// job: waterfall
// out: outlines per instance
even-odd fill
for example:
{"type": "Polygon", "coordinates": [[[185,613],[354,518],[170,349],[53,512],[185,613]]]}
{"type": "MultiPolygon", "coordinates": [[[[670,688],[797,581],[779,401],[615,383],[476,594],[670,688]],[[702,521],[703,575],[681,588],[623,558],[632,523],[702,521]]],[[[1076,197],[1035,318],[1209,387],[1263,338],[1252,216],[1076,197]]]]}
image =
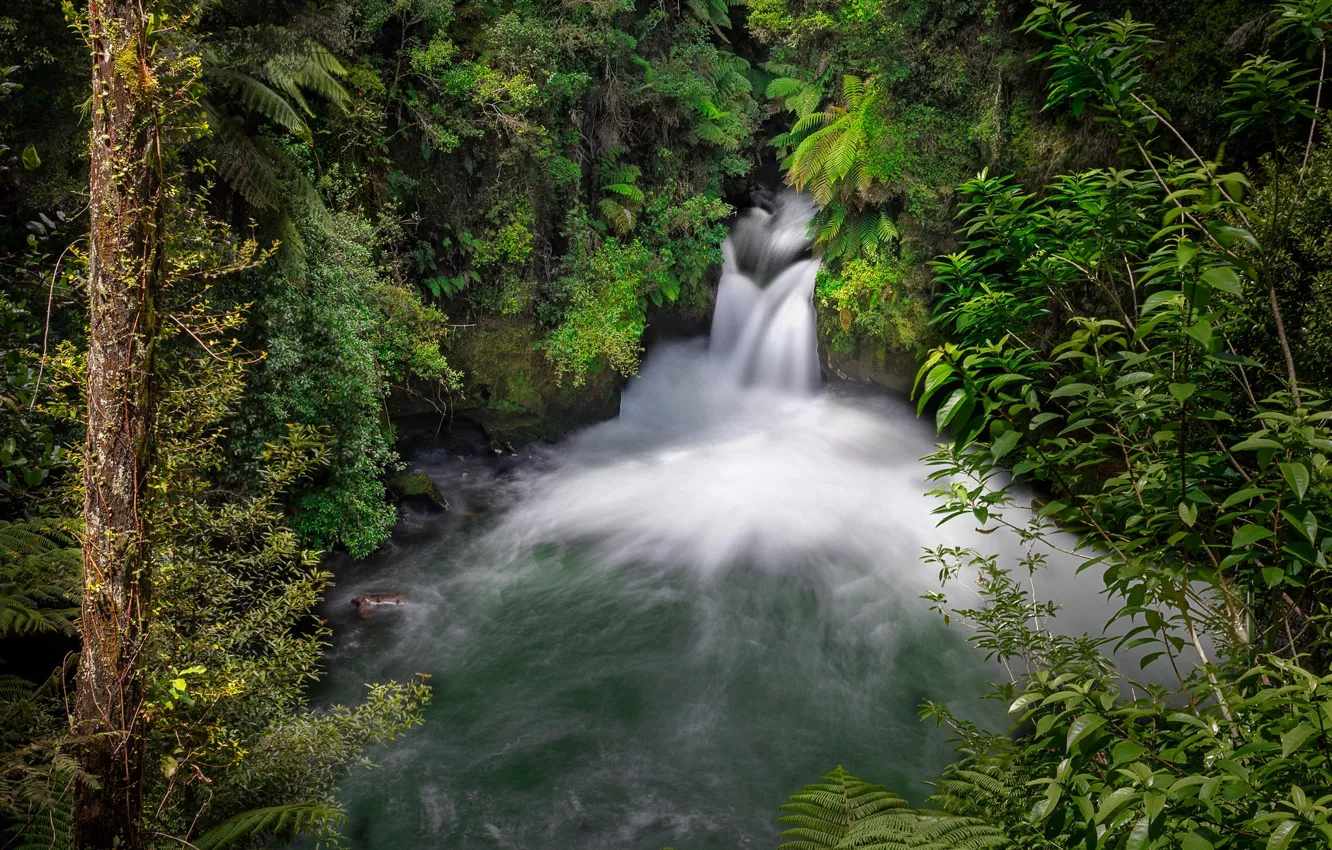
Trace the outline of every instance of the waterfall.
{"type": "MultiPolygon", "coordinates": [[[[936,568],[920,560],[923,547],[974,545],[1013,568],[1028,544],[1005,530],[979,532],[968,518],[937,527],[926,456],[938,437],[905,400],[839,381],[820,387],[812,296],[818,265],[809,255],[809,202],[790,194],[738,218],[724,247],[725,264],[710,338],[656,344],[623,395],[619,415],[561,442],[500,461],[439,451],[413,460],[448,493],[453,512],[415,518],[420,527],[395,530],[394,544],[339,584],[329,610],[336,641],[323,701],[346,704],[362,697],[363,683],[430,673],[437,690],[423,728],[385,756],[385,771],[360,776],[345,786],[357,850],[405,848],[600,850],[661,847],[754,848],[777,845],[772,809],[785,796],[837,764],[920,798],[909,778],[933,776],[954,755],[947,733],[916,718],[922,700],[948,703],[966,719],[996,730],[1007,724],[1001,705],[974,700],[1002,673],[965,645],[966,629],[944,623],[920,597],[939,586],[936,568]],[[402,592],[411,602],[379,620],[360,621],[349,601],[362,593],[402,592]]],[[[1051,567],[1028,579],[1042,596],[1065,604],[1054,627],[1097,634],[1118,604],[1099,596],[1093,574],[1074,575],[1075,558],[1043,550],[1051,567]]],[[[1024,524],[1025,510],[1013,508],[1009,520],[1024,524]]]]}
{"type": "Polygon", "coordinates": [[[806,257],[811,246],[807,233],[815,209],[805,197],[789,193],[779,196],[772,211],[757,206],[743,214],[733,227],[723,246],[724,263],[712,326],[710,349],[731,377],[739,382],[799,393],[811,393],[818,387],[820,375],[814,312],[812,299],[819,263],[806,257]]]}

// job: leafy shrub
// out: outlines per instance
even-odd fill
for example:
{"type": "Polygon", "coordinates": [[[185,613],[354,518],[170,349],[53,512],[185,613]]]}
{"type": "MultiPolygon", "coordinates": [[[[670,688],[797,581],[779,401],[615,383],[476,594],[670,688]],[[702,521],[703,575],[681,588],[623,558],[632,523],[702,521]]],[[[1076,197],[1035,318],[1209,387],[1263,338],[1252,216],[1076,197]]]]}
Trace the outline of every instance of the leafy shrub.
{"type": "Polygon", "coordinates": [[[242,458],[281,436],[288,423],[324,429],[332,437],[328,470],[294,494],[294,525],[304,541],[320,549],[342,543],[354,557],[365,556],[386,538],[397,517],[380,480],[385,469],[397,468],[399,461],[392,445],[392,432],[384,416],[384,399],[393,385],[417,380],[455,387],[457,378],[439,350],[447,328],[441,312],[420,302],[415,294],[391,282],[379,258],[379,240],[372,223],[354,213],[337,213],[331,236],[311,231],[303,278],[270,270],[260,273],[267,292],[258,309],[268,348],[266,358],[254,374],[251,391],[237,423],[236,454],[242,458]]]}
{"type": "Polygon", "coordinates": [[[556,325],[541,345],[561,376],[568,375],[574,385],[582,384],[589,368],[611,368],[625,375],[635,374],[641,350],[640,341],[649,305],[669,304],[696,294],[710,268],[720,260],[720,245],[726,232],[720,221],[731,211],[729,206],[715,198],[700,194],[676,204],[668,195],[645,197],[641,220],[634,228],[632,241],[626,236],[602,236],[580,207],[570,211],[565,226],[571,246],[551,291],[556,325]]]}

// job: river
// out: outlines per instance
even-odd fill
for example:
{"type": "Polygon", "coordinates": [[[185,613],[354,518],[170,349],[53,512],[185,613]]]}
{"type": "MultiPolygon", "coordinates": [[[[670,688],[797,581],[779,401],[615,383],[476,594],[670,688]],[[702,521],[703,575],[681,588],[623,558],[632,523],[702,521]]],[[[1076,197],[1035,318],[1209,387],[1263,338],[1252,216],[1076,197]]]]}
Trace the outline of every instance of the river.
{"type": "Polygon", "coordinates": [[[327,606],[336,635],[319,701],[355,703],[369,682],[429,673],[436,693],[424,726],[376,755],[380,769],[357,774],[344,785],[353,848],[492,848],[737,850],[777,845],[776,809],[789,794],[839,764],[918,803],[952,752],[947,733],[916,717],[922,699],[951,703],[963,716],[1002,729],[1002,707],[976,699],[998,674],[919,598],[938,581],[919,557],[922,547],[979,540],[968,528],[936,528],[921,458],[936,440],[905,400],[820,382],[811,299],[816,269],[804,237],[809,208],[790,198],[774,210],[750,212],[731,231],[711,338],[656,346],[623,397],[620,415],[561,443],[497,461],[433,451],[415,458],[415,467],[433,475],[453,504],[447,514],[409,514],[385,551],[345,570],[327,606]],[[403,592],[412,604],[360,621],[349,602],[358,593],[403,592]]]}

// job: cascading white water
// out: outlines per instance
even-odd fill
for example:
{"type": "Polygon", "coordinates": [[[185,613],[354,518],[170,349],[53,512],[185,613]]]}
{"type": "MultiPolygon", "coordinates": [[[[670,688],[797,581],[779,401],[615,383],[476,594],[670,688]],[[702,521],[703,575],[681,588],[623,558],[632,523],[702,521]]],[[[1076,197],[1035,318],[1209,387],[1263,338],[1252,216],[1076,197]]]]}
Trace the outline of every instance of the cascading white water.
{"type": "Polygon", "coordinates": [[[815,210],[805,197],[788,193],[778,198],[775,209],[751,208],[736,222],[723,246],[724,260],[710,338],[711,352],[726,364],[727,372],[737,381],[797,392],[811,392],[818,387],[820,374],[812,299],[819,262],[799,257],[809,251],[808,226],[815,210]]]}
{"type": "MultiPolygon", "coordinates": [[[[936,528],[922,456],[934,449],[935,435],[905,401],[835,384],[820,389],[811,297],[817,265],[807,257],[808,203],[788,196],[775,207],[741,216],[729,237],[711,339],[658,345],[622,397],[620,416],[528,457],[505,477],[483,462],[438,453],[416,460],[446,491],[455,509],[445,517],[418,518],[330,602],[338,643],[331,659],[329,701],[355,702],[364,683],[430,672],[437,691],[425,725],[385,757],[385,769],[348,785],[353,848],[479,848],[756,850],[776,845],[775,811],[785,796],[838,764],[914,798],[952,753],[946,735],[916,719],[922,699],[945,702],[978,722],[1002,726],[1002,710],[974,700],[998,674],[918,597],[938,582],[920,558],[922,547],[970,545],[1001,553],[1010,566],[1019,545],[1002,533],[983,536],[962,521],[936,528]],[[392,618],[363,624],[350,616],[352,596],[383,590],[403,591],[413,602],[392,618]]],[[[1095,594],[1095,583],[1054,568],[1036,580],[1041,590],[1074,607],[1060,618],[1066,629],[1099,631],[1110,610],[1095,594]]]]}

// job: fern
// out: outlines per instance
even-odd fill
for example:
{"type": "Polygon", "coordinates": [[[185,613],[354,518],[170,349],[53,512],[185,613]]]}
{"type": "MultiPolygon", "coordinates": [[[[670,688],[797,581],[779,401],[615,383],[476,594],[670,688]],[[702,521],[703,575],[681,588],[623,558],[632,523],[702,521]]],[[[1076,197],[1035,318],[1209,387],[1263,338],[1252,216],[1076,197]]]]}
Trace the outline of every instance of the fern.
{"type": "Polygon", "coordinates": [[[899,231],[886,211],[873,211],[857,212],[848,209],[846,205],[835,201],[818,213],[813,224],[815,237],[827,256],[844,260],[861,257],[872,258],[880,254],[899,238],[899,231]]]}
{"type": "Polygon", "coordinates": [[[202,101],[213,138],[210,151],[221,180],[234,189],[248,205],[265,213],[271,227],[277,232],[286,255],[303,256],[305,247],[292,218],[297,207],[324,231],[332,227],[327,210],[312,182],[273,141],[246,133],[247,117],[258,116],[277,129],[307,141],[313,136],[304,116],[314,115],[306,94],[316,95],[340,110],[346,108],[352,98],[339,80],[347,71],[322,44],[277,26],[232,30],[203,51],[205,82],[210,85],[212,96],[202,101]]]}
{"type": "Polygon", "coordinates": [[[636,165],[621,163],[611,159],[604,161],[601,169],[602,191],[608,193],[599,201],[598,208],[604,221],[616,234],[623,234],[633,229],[646,196],[636,184],[641,175],[641,169],[636,165]]]}
{"type": "Polygon", "coordinates": [[[208,75],[213,82],[222,86],[234,96],[248,109],[264,116],[270,121],[303,138],[309,138],[310,130],[303,118],[282,96],[260,80],[252,76],[227,68],[215,68],[208,75]]]}
{"type": "Polygon", "coordinates": [[[930,804],[949,814],[981,819],[994,823],[1025,824],[1036,799],[1043,796],[1043,787],[1027,785],[1026,778],[1016,768],[1011,751],[972,756],[950,765],[935,784],[936,793],[927,799],[930,804]]]}
{"type": "Polygon", "coordinates": [[[867,150],[864,126],[866,111],[877,108],[877,98],[871,96],[873,86],[851,75],[843,77],[842,105],[832,104],[824,112],[813,112],[799,117],[791,131],[773,140],[779,147],[793,148],[783,164],[788,170],[788,181],[798,189],[808,188],[820,206],[825,206],[837,195],[844,198],[852,194],[865,192],[871,183],[868,173],[862,166],[867,150]]]}
{"type": "Polygon", "coordinates": [[[311,803],[298,803],[255,809],[241,813],[214,827],[193,841],[192,845],[198,850],[218,850],[267,835],[282,839],[290,839],[301,833],[338,824],[344,819],[344,815],[336,809],[323,805],[311,803]]]}
{"type": "Polygon", "coordinates": [[[790,797],[781,810],[787,813],[778,819],[778,823],[791,827],[782,833],[783,842],[779,850],[817,850],[842,846],[861,820],[893,809],[906,808],[906,802],[882,787],[861,781],[839,765],[835,770],[825,775],[819,783],[811,784],[790,797]]]}
{"type": "Polygon", "coordinates": [[[769,84],[766,94],[797,114],[789,130],[775,137],[771,143],[779,149],[789,184],[812,195],[820,210],[812,225],[814,238],[830,261],[876,257],[899,238],[899,231],[886,211],[872,208],[874,178],[868,163],[871,140],[866,128],[874,123],[881,99],[876,77],[843,76],[840,101],[818,110],[819,90],[792,75],[786,66],[769,64],[768,71],[783,74],[769,84]]]}
{"type": "Polygon", "coordinates": [[[74,753],[91,742],[119,738],[118,733],[102,733],[94,736],[68,736],[34,741],[7,753],[0,763],[0,816],[7,821],[12,838],[6,843],[6,847],[52,850],[62,850],[73,847],[72,816],[75,789],[81,785],[97,787],[97,779],[84,771],[74,753]]]}
{"type": "Polygon", "coordinates": [[[73,832],[73,799],[60,799],[44,811],[35,814],[28,820],[11,827],[10,831],[13,837],[6,845],[7,850],[63,850],[74,847],[73,832]]]}
{"type": "Polygon", "coordinates": [[[742,5],[745,0],[687,0],[685,5],[687,16],[706,26],[710,27],[723,41],[729,41],[723,31],[730,28],[730,7],[742,5]]]}
{"type": "Polygon", "coordinates": [[[71,521],[38,519],[18,522],[0,521],[0,637],[41,632],[74,633],[74,622],[79,613],[81,552],[73,535],[71,521]]]}
{"type": "Polygon", "coordinates": [[[807,786],[789,799],[778,822],[789,827],[783,834],[779,850],[848,850],[853,847],[868,850],[987,850],[1012,844],[1005,834],[979,818],[940,811],[910,809],[904,800],[881,786],[862,781],[839,766],[816,783],[807,786]]]}

